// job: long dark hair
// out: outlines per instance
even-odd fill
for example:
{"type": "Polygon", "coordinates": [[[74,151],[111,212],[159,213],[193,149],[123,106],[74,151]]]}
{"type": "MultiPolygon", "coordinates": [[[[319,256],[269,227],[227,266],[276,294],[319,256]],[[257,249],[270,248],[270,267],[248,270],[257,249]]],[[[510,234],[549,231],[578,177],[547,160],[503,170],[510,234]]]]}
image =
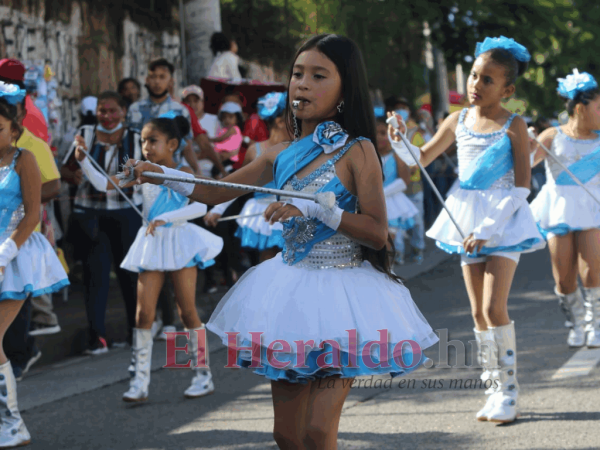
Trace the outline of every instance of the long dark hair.
{"type": "MultiPolygon", "coordinates": [[[[293,73],[293,65],[300,54],[309,50],[316,49],[332,61],[339,72],[342,84],[342,96],[344,103],[342,113],[337,112],[334,120],[349,133],[350,138],[365,137],[377,148],[375,117],[374,110],[368,88],[368,83],[366,71],[362,55],[357,45],[349,38],[333,34],[320,34],[309,39],[298,49],[292,63],[289,73],[293,73]]],[[[400,278],[391,271],[390,254],[385,246],[378,251],[361,245],[363,257],[372,264],[375,269],[388,275],[392,280],[400,282],[400,278]]],[[[293,115],[288,101],[284,114],[285,121],[290,135],[294,135],[293,115]]],[[[392,254],[396,249],[388,233],[388,241],[392,254]]],[[[301,134],[303,124],[298,120],[298,128],[301,134]]],[[[377,156],[383,173],[381,159],[377,151],[377,156]]],[[[288,82],[288,100],[290,97],[288,82]]]]}

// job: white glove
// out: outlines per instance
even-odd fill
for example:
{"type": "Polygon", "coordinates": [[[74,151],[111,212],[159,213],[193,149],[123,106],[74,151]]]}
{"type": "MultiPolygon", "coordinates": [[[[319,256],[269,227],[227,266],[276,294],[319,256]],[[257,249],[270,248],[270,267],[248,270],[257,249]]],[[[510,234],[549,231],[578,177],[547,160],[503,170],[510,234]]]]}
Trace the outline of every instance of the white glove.
{"type": "Polygon", "coordinates": [[[405,191],[407,187],[403,179],[399,178],[398,178],[388,185],[384,187],[384,196],[388,196],[399,193],[399,192],[403,192],[405,191]]]}
{"type": "Polygon", "coordinates": [[[511,194],[502,199],[496,207],[491,212],[489,216],[485,218],[479,226],[473,230],[473,237],[478,240],[489,240],[493,237],[496,237],[501,230],[503,230],[508,221],[519,208],[525,205],[528,206],[527,199],[530,193],[530,189],[520,187],[511,189],[511,194]]]}
{"type": "Polygon", "coordinates": [[[96,169],[90,161],[88,156],[82,161],[78,161],[84,173],[95,189],[101,192],[107,192],[107,188],[108,182],[106,176],[96,169]]]}
{"type": "Polygon", "coordinates": [[[180,209],[164,213],[154,218],[154,220],[160,220],[164,221],[168,223],[180,222],[184,222],[190,220],[200,217],[206,214],[207,210],[207,206],[202,203],[194,202],[180,209]]]}
{"type": "MultiPolygon", "coordinates": [[[[403,162],[407,164],[409,167],[417,165],[415,159],[407,148],[403,140],[397,141],[393,140],[389,132],[388,133],[388,139],[393,149],[403,162]]],[[[399,130],[398,131],[399,126],[398,122],[395,116],[387,119],[386,123],[390,124],[394,129],[395,127],[395,132],[401,134],[399,130]]],[[[409,143],[413,154],[418,158],[420,158],[420,148],[409,143]]],[[[407,137],[403,133],[402,136],[407,137]]],[[[406,124],[404,124],[404,125],[407,130],[406,124]]]]}
{"type": "Polygon", "coordinates": [[[9,238],[3,242],[0,246],[0,267],[6,268],[11,261],[18,255],[19,251],[16,244],[13,239],[9,238]]]}
{"type": "Polygon", "coordinates": [[[335,206],[331,209],[325,209],[317,203],[313,201],[303,199],[293,198],[285,201],[290,204],[291,204],[299,209],[305,217],[318,219],[330,228],[337,231],[342,219],[342,214],[344,210],[337,206],[335,206]]]}
{"type": "Polygon", "coordinates": [[[232,200],[214,206],[210,211],[210,213],[212,213],[217,214],[222,216],[226,210],[235,200],[236,199],[232,199],[232,200]]]}
{"type": "MultiPolygon", "coordinates": [[[[192,194],[192,193],[196,184],[177,181],[164,180],[163,185],[169,188],[178,193],[187,197],[192,194]]],[[[165,166],[160,166],[162,169],[165,175],[180,177],[191,178],[195,178],[193,174],[169,168],[165,166]]]]}

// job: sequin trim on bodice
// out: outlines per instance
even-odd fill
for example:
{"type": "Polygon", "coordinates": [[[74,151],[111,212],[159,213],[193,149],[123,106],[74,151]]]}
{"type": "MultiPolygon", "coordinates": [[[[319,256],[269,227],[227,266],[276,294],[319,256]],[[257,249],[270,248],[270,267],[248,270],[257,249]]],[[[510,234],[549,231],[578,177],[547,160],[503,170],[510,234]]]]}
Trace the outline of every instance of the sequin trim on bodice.
{"type": "Polygon", "coordinates": [[[2,188],[0,192],[0,244],[10,237],[13,232],[25,216],[24,205],[22,201],[20,182],[20,178],[14,171],[17,158],[21,150],[17,150],[12,163],[6,166],[0,168],[0,185],[2,188]],[[6,180],[11,174],[15,175],[7,186],[5,184],[6,180]]]}
{"type": "MultiPolygon", "coordinates": [[[[459,165],[459,179],[464,181],[466,170],[475,159],[488,148],[503,138],[511,124],[513,119],[516,115],[513,114],[501,130],[490,133],[478,133],[468,129],[464,122],[468,109],[464,109],[460,116],[456,131],[457,152],[459,165]]],[[[492,184],[488,189],[510,189],[515,187],[514,167],[492,184]]]]}
{"type": "MultiPolygon", "coordinates": [[[[558,127],[558,131],[552,142],[550,150],[562,163],[568,167],[577,162],[595,150],[600,146],[600,137],[588,140],[576,139],[569,137],[558,127]]],[[[548,184],[556,184],[556,179],[564,170],[552,157],[545,157],[545,171],[548,184]]],[[[586,183],[586,186],[595,186],[600,185],[600,175],[596,175],[586,183]]]]}

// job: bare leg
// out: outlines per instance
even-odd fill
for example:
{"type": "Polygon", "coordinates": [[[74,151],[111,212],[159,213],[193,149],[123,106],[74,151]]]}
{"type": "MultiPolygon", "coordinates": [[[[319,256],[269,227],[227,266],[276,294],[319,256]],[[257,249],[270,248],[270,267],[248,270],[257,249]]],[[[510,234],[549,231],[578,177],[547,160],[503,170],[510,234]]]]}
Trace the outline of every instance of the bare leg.
{"type": "Polygon", "coordinates": [[[570,233],[564,236],[555,236],[548,241],[548,246],[551,258],[553,275],[557,289],[562,294],[570,294],[576,291],[577,287],[577,266],[575,234],[570,233]]]}
{"type": "Polygon", "coordinates": [[[138,280],[136,323],[137,328],[144,329],[150,329],[153,323],[156,313],[156,307],[159,295],[164,283],[166,273],[157,271],[147,271],[140,273],[138,280]]]}
{"type": "Polygon", "coordinates": [[[180,317],[186,329],[194,329],[199,328],[202,324],[197,312],[195,302],[197,278],[198,269],[195,267],[185,268],[171,273],[171,278],[173,283],[177,305],[180,317]]]}
{"type": "Polygon", "coordinates": [[[283,381],[271,381],[273,405],[274,407],[274,426],[273,435],[276,442],[280,449],[285,450],[294,450],[305,449],[304,441],[306,434],[307,420],[307,413],[311,388],[311,383],[305,384],[290,383],[283,381]]]}
{"type": "Polygon", "coordinates": [[[348,394],[349,394],[354,379],[341,379],[337,377],[328,377],[319,382],[312,382],[306,420],[307,422],[305,443],[307,449],[316,450],[336,450],[339,424],[343,406],[348,394]]]}
{"type": "Polygon", "coordinates": [[[492,256],[486,263],[483,294],[483,306],[484,316],[488,327],[498,327],[510,324],[507,308],[508,297],[516,269],[517,263],[508,258],[492,256]]]}
{"type": "Polygon", "coordinates": [[[19,312],[24,302],[16,300],[10,300],[6,300],[0,301],[0,365],[5,364],[8,360],[4,352],[3,347],[3,341],[5,333],[12,323],[19,312]]]}
{"type": "Polygon", "coordinates": [[[579,272],[582,283],[585,288],[600,287],[600,229],[592,229],[575,233],[575,238],[577,250],[579,257],[579,272]]]}
{"type": "Polygon", "coordinates": [[[462,266],[463,274],[467,291],[471,306],[472,314],[476,329],[479,331],[487,330],[488,326],[483,313],[483,305],[484,277],[486,264],[482,262],[483,263],[471,264],[462,266]]]}

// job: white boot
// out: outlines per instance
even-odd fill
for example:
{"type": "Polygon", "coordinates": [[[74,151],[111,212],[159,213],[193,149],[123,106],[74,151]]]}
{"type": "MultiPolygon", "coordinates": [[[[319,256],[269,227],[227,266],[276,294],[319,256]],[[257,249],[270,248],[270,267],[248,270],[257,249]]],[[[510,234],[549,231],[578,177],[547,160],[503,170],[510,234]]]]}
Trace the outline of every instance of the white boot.
{"type": "Polygon", "coordinates": [[[492,396],[496,391],[496,384],[493,375],[492,368],[496,367],[497,357],[497,347],[494,341],[494,333],[490,330],[479,331],[474,329],[477,345],[477,356],[478,364],[484,368],[480,378],[486,386],[491,380],[491,385],[484,393],[489,396],[485,405],[476,415],[477,421],[488,421],[487,415],[491,412],[493,405],[492,396]]]}
{"type": "Polygon", "coordinates": [[[128,391],[123,394],[123,401],[128,402],[139,402],[147,400],[150,380],[153,341],[151,330],[134,328],[132,352],[133,356],[133,365],[134,369],[133,376],[130,381],[130,387],[128,391]]]}
{"type": "Polygon", "coordinates": [[[585,307],[586,311],[585,320],[587,324],[586,327],[586,345],[591,348],[596,348],[600,347],[600,287],[593,288],[584,288],[583,290],[585,301],[585,307]]]}
{"type": "Polygon", "coordinates": [[[492,409],[487,416],[489,421],[497,423],[508,423],[514,421],[518,415],[517,402],[519,387],[517,379],[517,361],[516,342],[514,322],[512,322],[508,325],[490,328],[494,334],[494,339],[497,345],[499,358],[498,359],[499,368],[493,371],[493,376],[498,382],[497,392],[492,395],[493,401],[493,405],[492,409]]]}
{"type": "Polygon", "coordinates": [[[560,306],[567,319],[565,325],[571,328],[567,340],[569,347],[581,347],[585,345],[586,341],[586,311],[584,307],[584,299],[581,291],[578,286],[576,291],[570,294],[560,294],[555,286],[555,293],[558,298],[560,306]]]}
{"type": "MultiPolygon", "coordinates": [[[[196,366],[198,359],[198,354],[199,350],[198,345],[197,333],[195,333],[205,329],[204,323],[200,328],[193,330],[186,329],[186,331],[190,331],[190,346],[192,358],[192,366],[195,374],[192,380],[190,387],[186,390],[184,394],[186,398],[196,398],[210,394],[214,392],[214,385],[212,379],[212,375],[209,367],[201,368],[196,366]]],[[[209,358],[208,339],[205,339],[205,355],[206,365],[209,366],[209,358]]]]}
{"type": "Polygon", "coordinates": [[[27,445],[31,442],[31,437],[20,415],[17,402],[17,387],[10,360],[4,364],[0,366],[0,449],[10,448],[27,445]]]}

